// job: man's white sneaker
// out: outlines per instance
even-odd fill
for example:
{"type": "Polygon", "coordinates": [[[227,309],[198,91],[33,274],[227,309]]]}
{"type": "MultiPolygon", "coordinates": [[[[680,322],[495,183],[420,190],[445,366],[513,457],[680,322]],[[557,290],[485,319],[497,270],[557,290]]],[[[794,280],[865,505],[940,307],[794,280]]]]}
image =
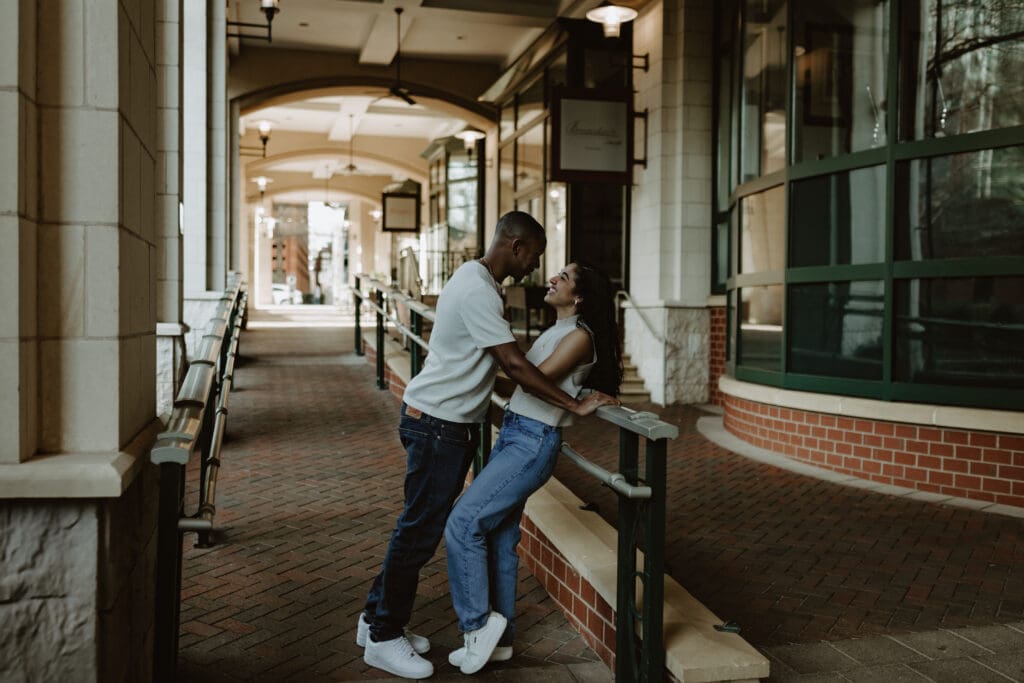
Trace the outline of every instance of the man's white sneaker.
{"type": "MultiPolygon", "coordinates": [[[[413,633],[409,630],[405,629],[404,634],[417,654],[424,654],[430,651],[431,644],[428,638],[413,633]]],[[[365,615],[361,613],[358,621],[356,639],[356,644],[360,647],[365,647],[369,636],[370,623],[365,620],[365,615]]]]}
{"type": "MultiPolygon", "coordinates": [[[[500,662],[509,661],[513,655],[513,650],[512,646],[496,646],[493,651],[488,661],[491,662],[500,662]]],[[[465,654],[465,648],[463,647],[449,653],[448,660],[451,665],[458,668],[462,665],[465,654]]]]}
{"type": "Polygon", "coordinates": [[[391,640],[379,642],[375,642],[369,637],[366,642],[363,658],[366,664],[400,677],[412,679],[422,679],[430,677],[434,670],[432,663],[422,658],[413,650],[412,646],[406,637],[401,636],[391,640]]]}
{"type": "Polygon", "coordinates": [[[503,615],[492,611],[483,627],[464,633],[464,654],[460,670],[463,674],[472,674],[477,672],[487,663],[506,627],[507,621],[503,615]]]}

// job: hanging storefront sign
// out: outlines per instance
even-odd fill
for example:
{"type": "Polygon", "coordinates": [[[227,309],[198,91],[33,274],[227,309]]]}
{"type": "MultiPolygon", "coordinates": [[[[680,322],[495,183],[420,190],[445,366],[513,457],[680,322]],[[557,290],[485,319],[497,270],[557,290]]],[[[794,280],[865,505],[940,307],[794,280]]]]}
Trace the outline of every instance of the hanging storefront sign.
{"type": "Polygon", "coordinates": [[[418,232],[420,220],[420,208],[419,195],[414,193],[383,193],[382,198],[383,213],[382,218],[382,229],[386,231],[407,232],[418,232]]]}
{"type": "Polygon", "coordinates": [[[556,89],[552,102],[551,180],[569,182],[604,182],[630,185],[633,148],[631,97],[629,93],[609,93],[590,90],[556,89]]]}

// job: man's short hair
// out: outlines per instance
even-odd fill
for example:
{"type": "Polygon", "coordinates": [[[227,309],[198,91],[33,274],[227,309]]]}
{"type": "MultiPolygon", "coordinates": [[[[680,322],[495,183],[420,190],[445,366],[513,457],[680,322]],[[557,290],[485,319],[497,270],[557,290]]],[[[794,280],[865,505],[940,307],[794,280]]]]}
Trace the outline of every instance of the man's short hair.
{"type": "Polygon", "coordinates": [[[546,238],[544,230],[540,223],[529,214],[522,211],[510,211],[502,216],[498,221],[495,236],[503,241],[510,241],[516,239],[524,241],[535,241],[541,244],[546,244],[546,238]]]}

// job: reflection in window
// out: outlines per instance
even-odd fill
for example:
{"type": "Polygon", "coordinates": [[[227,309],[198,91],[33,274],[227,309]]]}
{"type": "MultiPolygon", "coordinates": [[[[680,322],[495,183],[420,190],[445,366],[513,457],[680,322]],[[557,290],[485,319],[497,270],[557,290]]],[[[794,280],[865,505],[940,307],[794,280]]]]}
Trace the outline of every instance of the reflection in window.
{"type": "Polygon", "coordinates": [[[543,136],[544,126],[536,125],[515,141],[517,161],[516,166],[516,186],[518,192],[541,182],[543,178],[544,140],[543,136]]]}
{"type": "Polygon", "coordinates": [[[500,112],[499,133],[500,140],[505,140],[511,137],[515,131],[515,114],[516,112],[514,104],[510,104],[502,107],[500,112]]]}
{"type": "Polygon", "coordinates": [[[741,242],[740,246],[742,261],[741,273],[749,273],[781,270],[785,265],[785,190],[780,186],[761,193],[743,198],[740,203],[741,213],[741,242]]]}
{"type": "Polygon", "coordinates": [[[545,278],[549,278],[558,273],[562,266],[566,264],[567,198],[566,183],[548,183],[547,188],[547,193],[544,224],[547,241],[547,246],[545,252],[545,278]]]}
{"type": "Polygon", "coordinates": [[[740,352],[739,363],[745,367],[782,371],[782,335],[783,285],[772,285],[758,287],[745,287],[740,290],[740,317],[739,344],[740,352]]]}
{"type": "Polygon", "coordinates": [[[536,80],[522,92],[517,96],[517,128],[521,129],[544,114],[545,109],[544,98],[544,82],[542,77],[536,80]]]}
{"type": "Polygon", "coordinates": [[[882,344],[884,301],[884,284],[881,280],[790,285],[787,301],[787,318],[788,370],[800,373],[875,380],[882,380],[882,344]]]}
{"type": "Polygon", "coordinates": [[[731,194],[735,188],[737,175],[734,161],[735,141],[735,128],[732,124],[733,109],[732,103],[735,75],[735,46],[738,41],[737,32],[736,6],[721,7],[719,31],[719,58],[717,74],[718,93],[717,156],[716,208],[721,211],[728,208],[731,194]]]}
{"type": "Polygon", "coordinates": [[[895,283],[895,379],[902,381],[935,384],[1024,388],[1024,287],[1024,277],[937,278],[899,281],[895,283]]]}
{"type": "Polygon", "coordinates": [[[515,166],[513,152],[514,147],[510,145],[502,148],[499,152],[499,172],[498,176],[499,190],[499,216],[513,209],[514,205],[514,194],[515,190],[514,183],[515,166]]]}
{"type": "Polygon", "coordinates": [[[1024,33],[1024,8],[1018,0],[917,0],[908,2],[902,12],[904,51],[901,55],[901,90],[907,100],[901,104],[901,134],[904,139],[939,137],[1024,124],[1024,33]]]}
{"type": "Polygon", "coordinates": [[[786,3],[781,0],[746,0],[746,17],[744,41],[743,70],[742,171],[744,182],[783,168],[785,162],[786,54],[786,3]]]}
{"type": "Polygon", "coordinates": [[[885,166],[876,166],[794,182],[791,207],[792,220],[789,267],[841,265],[883,262],[885,258],[885,166]]]}
{"type": "Polygon", "coordinates": [[[1024,198],[1019,184],[1024,174],[1024,151],[1020,146],[916,160],[897,166],[896,203],[896,259],[918,260],[1009,255],[1024,256],[1024,198]]]}
{"type": "Polygon", "coordinates": [[[795,161],[814,160],[885,145],[886,76],[888,3],[874,0],[819,0],[815,2],[794,3],[794,46],[795,77],[794,150],[795,161]]]}

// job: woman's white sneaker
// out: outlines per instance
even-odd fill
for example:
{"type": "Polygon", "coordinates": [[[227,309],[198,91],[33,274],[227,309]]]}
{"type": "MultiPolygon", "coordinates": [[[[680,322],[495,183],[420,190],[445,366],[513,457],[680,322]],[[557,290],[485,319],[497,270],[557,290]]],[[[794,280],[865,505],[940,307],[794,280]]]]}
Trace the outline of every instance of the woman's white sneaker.
{"type": "MultiPolygon", "coordinates": [[[[493,651],[488,661],[491,662],[500,662],[509,661],[513,655],[513,650],[512,646],[496,646],[493,651]]],[[[463,647],[450,652],[448,656],[448,660],[451,665],[457,668],[461,667],[465,656],[465,648],[463,647]]]]}
{"type": "Polygon", "coordinates": [[[475,673],[485,666],[504,632],[508,621],[503,615],[492,611],[489,615],[484,627],[464,633],[464,647],[465,653],[459,670],[465,674],[471,674],[475,673]]]}
{"type": "Polygon", "coordinates": [[[404,635],[391,640],[379,642],[374,642],[371,638],[367,638],[363,658],[366,664],[400,677],[412,679],[422,679],[430,677],[434,672],[433,664],[416,653],[409,641],[404,635]]]}

